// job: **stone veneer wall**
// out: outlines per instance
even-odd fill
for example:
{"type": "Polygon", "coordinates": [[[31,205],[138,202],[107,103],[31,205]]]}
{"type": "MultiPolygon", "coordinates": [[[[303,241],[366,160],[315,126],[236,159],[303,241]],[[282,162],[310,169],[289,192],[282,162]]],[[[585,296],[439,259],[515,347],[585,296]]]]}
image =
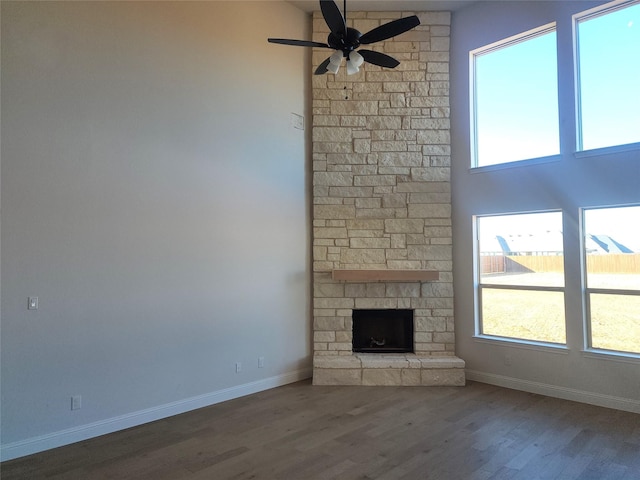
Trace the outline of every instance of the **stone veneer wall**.
{"type": "MultiPolygon", "coordinates": [[[[464,384],[464,362],[454,357],[454,335],[450,182],[449,62],[450,12],[429,12],[418,14],[422,25],[393,39],[362,47],[382,51],[402,62],[396,69],[385,69],[365,63],[358,74],[347,76],[344,62],[338,74],[313,75],[313,233],[314,329],[314,384],[464,384]],[[352,354],[352,312],[353,308],[410,308],[415,310],[415,355],[393,356],[352,354]],[[350,283],[332,281],[332,269],[426,269],[440,272],[439,280],[432,282],[390,282],[350,283]]],[[[413,14],[404,12],[348,12],[348,24],[365,33],[382,23],[413,14]]],[[[313,17],[314,41],[325,41],[329,31],[318,11],[313,17]]],[[[313,69],[330,54],[330,50],[314,49],[313,69]]]]}

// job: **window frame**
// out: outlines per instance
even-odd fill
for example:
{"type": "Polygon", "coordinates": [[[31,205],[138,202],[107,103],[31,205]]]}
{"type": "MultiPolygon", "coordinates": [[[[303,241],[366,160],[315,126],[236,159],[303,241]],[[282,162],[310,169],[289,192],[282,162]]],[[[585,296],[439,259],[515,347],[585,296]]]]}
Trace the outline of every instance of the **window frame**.
{"type": "Polygon", "coordinates": [[[584,334],[583,343],[583,348],[585,352],[601,355],[609,355],[625,357],[635,359],[640,359],[640,352],[633,352],[609,349],[593,346],[591,314],[591,294],[610,295],[628,295],[640,297],[640,290],[594,287],[589,287],[588,278],[586,238],[587,234],[585,213],[590,210],[598,210],[629,207],[640,207],[640,203],[604,205],[580,207],[580,221],[579,228],[580,232],[581,264],[582,297],[583,311],[583,330],[584,334]]]}
{"type": "Polygon", "coordinates": [[[511,285],[482,282],[480,241],[479,234],[479,222],[480,218],[499,217],[504,217],[512,215],[519,215],[549,213],[561,213],[561,223],[564,222],[565,213],[560,209],[546,209],[542,210],[500,213],[477,214],[472,216],[474,241],[473,255],[474,261],[474,294],[475,338],[493,341],[501,341],[521,345],[568,350],[566,334],[567,330],[566,311],[563,311],[564,316],[565,342],[563,343],[504,336],[483,333],[483,321],[482,314],[483,310],[482,293],[483,288],[517,291],[537,291],[562,293],[565,310],[566,306],[566,272],[563,266],[563,286],[553,286],[511,285]]]}
{"type": "Polygon", "coordinates": [[[575,134],[574,157],[579,158],[602,155],[632,150],[640,150],[640,141],[621,144],[610,145],[586,149],[584,148],[582,120],[582,96],[580,68],[580,56],[579,23],[615,12],[636,4],[640,6],[640,0],[615,0],[574,14],[571,19],[572,23],[572,35],[573,47],[572,51],[573,59],[573,69],[575,128],[575,134]]]}
{"type": "MultiPolygon", "coordinates": [[[[558,63],[557,52],[557,22],[553,21],[483,46],[469,51],[469,74],[470,124],[470,171],[487,171],[511,167],[551,162],[560,160],[562,151],[562,145],[560,127],[560,92],[558,87],[556,93],[557,97],[558,129],[558,153],[545,156],[528,158],[485,165],[478,165],[478,123],[477,86],[477,74],[476,61],[477,57],[503,49],[552,32],[556,33],[556,64],[558,63]]],[[[559,82],[558,77],[555,82],[559,82]]]]}

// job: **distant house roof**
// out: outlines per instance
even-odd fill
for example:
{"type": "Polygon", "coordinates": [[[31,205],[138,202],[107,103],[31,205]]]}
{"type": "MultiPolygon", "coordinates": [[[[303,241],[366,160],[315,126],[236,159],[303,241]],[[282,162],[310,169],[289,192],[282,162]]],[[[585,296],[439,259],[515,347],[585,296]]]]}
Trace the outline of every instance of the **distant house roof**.
{"type": "Polygon", "coordinates": [[[491,241],[483,242],[482,249],[485,252],[500,252],[505,254],[528,253],[551,253],[553,254],[562,253],[563,249],[563,238],[561,232],[548,231],[537,233],[522,233],[506,235],[496,235],[491,241]]]}
{"type": "MultiPolygon", "coordinates": [[[[492,253],[499,252],[505,254],[561,254],[563,251],[563,239],[562,232],[558,231],[545,231],[547,232],[523,233],[504,235],[497,235],[491,238],[483,239],[482,244],[482,253],[492,253]]],[[[586,249],[588,253],[596,254],[599,253],[635,253],[632,249],[620,243],[608,235],[588,235],[586,239],[586,249]]]]}
{"type": "Polygon", "coordinates": [[[587,251],[591,253],[635,253],[631,249],[615,240],[607,235],[588,235],[586,244],[587,251]]]}

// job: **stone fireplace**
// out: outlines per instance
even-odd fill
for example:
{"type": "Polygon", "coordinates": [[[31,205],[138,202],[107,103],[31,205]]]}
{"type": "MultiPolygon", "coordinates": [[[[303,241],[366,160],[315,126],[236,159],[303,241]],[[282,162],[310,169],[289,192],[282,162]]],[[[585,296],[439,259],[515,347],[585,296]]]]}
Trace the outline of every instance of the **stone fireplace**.
{"type": "MultiPolygon", "coordinates": [[[[395,69],[384,69],[366,63],[356,75],[347,76],[344,67],[336,74],[313,76],[313,213],[314,385],[465,385],[464,362],[455,356],[453,297],[450,180],[449,59],[450,12],[427,12],[418,14],[422,25],[396,38],[371,46],[398,59],[402,63],[395,69]],[[411,348],[406,351],[366,351],[354,346],[354,312],[408,310],[412,315],[411,348]]],[[[348,23],[363,32],[413,12],[349,12],[348,23]]],[[[316,13],[313,21],[315,41],[325,41],[329,32],[321,15],[316,13]]],[[[327,50],[315,49],[313,55],[314,68],[326,58],[327,50]]],[[[369,334],[370,342],[382,342],[382,338],[369,334]]]]}

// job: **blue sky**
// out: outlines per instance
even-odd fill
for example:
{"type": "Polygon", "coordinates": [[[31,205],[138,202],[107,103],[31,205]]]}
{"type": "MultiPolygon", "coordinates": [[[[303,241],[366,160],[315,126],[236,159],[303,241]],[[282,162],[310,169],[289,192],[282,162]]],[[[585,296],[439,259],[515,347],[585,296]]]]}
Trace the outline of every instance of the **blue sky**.
{"type": "Polygon", "coordinates": [[[582,20],[578,24],[578,37],[583,138],[583,149],[588,149],[640,142],[640,3],[608,14],[582,20]]]}
{"type": "Polygon", "coordinates": [[[476,109],[478,152],[478,165],[481,166],[559,154],[559,136],[557,82],[556,35],[555,30],[542,35],[476,57],[476,109]]]}

